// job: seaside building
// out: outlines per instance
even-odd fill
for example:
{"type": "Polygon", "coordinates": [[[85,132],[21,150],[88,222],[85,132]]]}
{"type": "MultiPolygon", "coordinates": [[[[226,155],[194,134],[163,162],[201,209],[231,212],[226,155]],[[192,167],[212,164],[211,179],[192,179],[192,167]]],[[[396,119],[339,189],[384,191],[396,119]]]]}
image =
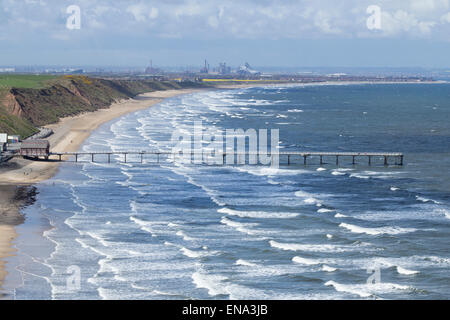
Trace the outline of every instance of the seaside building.
{"type": "Polygon", "coordinates": [[[20,141],[20,136],[18,135],[8,135],[7,142],[8,144],[12,144],[19,143],[20,141]]]}
{"type": "Polygon", "coordinates": [[[6,151],[6,145],[8,141],[8,135],[5,133],[0,133],[0,152],[6,151]]]}
{"type": "Polygon", "coordinates": [[[39,157],[43,157],[46,159],[48,159],[50,151],[50,144],[48,140],[26,140],[21,143],[20,152],[21,156],[38,158],[39,157]]]}

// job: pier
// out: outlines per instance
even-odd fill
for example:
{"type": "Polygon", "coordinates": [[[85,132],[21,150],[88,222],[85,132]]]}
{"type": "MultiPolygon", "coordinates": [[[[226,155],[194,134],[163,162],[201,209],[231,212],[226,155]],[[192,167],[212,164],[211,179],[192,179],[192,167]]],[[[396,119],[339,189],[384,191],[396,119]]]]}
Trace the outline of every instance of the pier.
{"type": "MultiPolygon", "coordinates": [[[[369,165],[382,162],[386,166],[393,165],[404,166],[404,153],[363,152],[281,152],[272,154],[254,153],[249,152],[243,153],[220,153],[214,157],[222,157],[223,161],[222,164],[226,163],[227,155],[236,156],[238,164],[242,164],[242,156],[244,160],[250,157],[260,156],[271,157],[278,156],[281,164],[281,159],[285,160],[287,165],[298,164],[308,165],[309,164],[317,164],[322,165],[332,163],[338,166],[346,160],[353,165],[357,165],[363,161],[369,165]]],[[[47,157],[53,160],[69,162],[91,162],[112,163],[112,156],[118,156],[122,158],[122,163],[144,163],[144,160],[148,160],[152,156],[152,160],[146,163],[160,163],[161,158],[171,159],[176,162],[177,157],[183,157],[186,159],[190,154],[177,153],[166,151],[118,151],[116,152],[108,151],[102,152],[50,152],[47,157]]],[[[203,162],[208,163],[208,156],[200,152],[190,152],[191,158],[202,155],[202,159],[206,156],[203,162]]]]}

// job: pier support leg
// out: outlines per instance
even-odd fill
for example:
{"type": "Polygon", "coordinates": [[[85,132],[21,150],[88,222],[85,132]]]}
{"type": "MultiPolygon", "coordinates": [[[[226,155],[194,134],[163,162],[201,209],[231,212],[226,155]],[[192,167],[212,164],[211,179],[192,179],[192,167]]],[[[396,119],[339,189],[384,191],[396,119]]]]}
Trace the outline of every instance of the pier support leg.
{"type": "Polygon", "coordinates": [[[92,162],[94,162],[94,154],[92,152],[91,157],[92,162]]]}
{"type": "Polygon", "coordinates": [[[288,155],[288,165],[290,165],[290,155],[288,155]]]}
{"type": "Polygon", "coordinates": [[[371,156],[368,156],[368,163],[370,167],[371,164],[371,156]]]}
{"type": "Polygon", "coordinates": [[[304,158],[304,165],[308,164],[307,163],[307,156],[303,156],[304,158]]]}
{"type": "Polygon", "coordinates": [[[400,164],[398,165],[403,166],[404,164],[404,156],[402,156],[404,155],[400,156],[400,164]]]}
{"type": "Polygon", "coordinates": [[[352,165],[355,165],[356,164],[355,160],[355,156],[353,156],[352,159],[352,165]]]}
{"type": "Polygon", "coordinates": [[[320,159],[320,165],[323,165],[323,157],[321,154],[320,159]]]}
{"type": "Polygon", "coordinates": [[[336,156],[336,165],[339,165],[339,156],[336,156]]]}
{"type": "Polygon", "coordinates": [[[62,157],[60,153],[59,158],[60,163],[62,161],[62,157]]]}
{"type": "Polygon", "coordinates": [[[124,162],[127,163],[127,155],[125,152],[124,157],[124,162]]]}
{"type": "Polygon", "coordinates": [[[75,162],[78,162],[78,154],[75,154],[75,162]]]}
{"type": "Polygon", "coordinates": [[[112,154],[108,154],[108,163],[112,162],[111,161],[110,159],[111,155],[112,154]]]}
{"type": "Polygon", "coordinates": [[[143,162],[143,154],[141,152],[141,165],[143,162]]]}
{"type": "Polygon", "coordinates": [[[384,165],[387,166],[388,166],[388,157],[386,156],[384,156],[384,165]]]}

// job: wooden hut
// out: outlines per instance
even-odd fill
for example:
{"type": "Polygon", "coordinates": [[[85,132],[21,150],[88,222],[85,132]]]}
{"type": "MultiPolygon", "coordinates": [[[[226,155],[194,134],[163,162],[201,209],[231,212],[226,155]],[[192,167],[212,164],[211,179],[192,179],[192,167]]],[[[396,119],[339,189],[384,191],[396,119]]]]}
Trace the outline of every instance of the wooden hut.
{"type": "Polygon", "coordinates": [[[48,160],[50,149],[50,144],[48,140],[26,140],[21,143],[20,154],[21,155],[27,157],[33,157],[37,158],[39,157],[43,157],[48,160]]]}

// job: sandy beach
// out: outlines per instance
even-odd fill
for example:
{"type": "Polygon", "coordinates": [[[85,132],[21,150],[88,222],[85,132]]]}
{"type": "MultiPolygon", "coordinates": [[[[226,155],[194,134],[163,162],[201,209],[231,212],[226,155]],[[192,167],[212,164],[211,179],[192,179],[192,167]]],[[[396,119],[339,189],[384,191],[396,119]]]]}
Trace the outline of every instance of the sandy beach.
{"type": "MultiPolygon", "coordinates": [[[[58,172],[59,162],[32,161],[17,158],[0,167],[0,288],[6,274],[3,259],[15,253],[12,244],[17,235],[14,226],[22,223],[24,219],[20,213],[20,209],[25,203],[18,199],[18,193],[23,192],[22,188],[50,178],[58,172]]],[[[46,126],[55,132],[48,139],[51,145],[51,151],[64,152],[77,151],[86,138],[102,124],[129,113],[148,108],[166,98],[189,93],[203,89],[184,89],[182,90],[175,90],[159,91],[142,94],[135,98],[122,101],[112,104],[109,108],[61,119],[58,123],[46,126]]]]}

